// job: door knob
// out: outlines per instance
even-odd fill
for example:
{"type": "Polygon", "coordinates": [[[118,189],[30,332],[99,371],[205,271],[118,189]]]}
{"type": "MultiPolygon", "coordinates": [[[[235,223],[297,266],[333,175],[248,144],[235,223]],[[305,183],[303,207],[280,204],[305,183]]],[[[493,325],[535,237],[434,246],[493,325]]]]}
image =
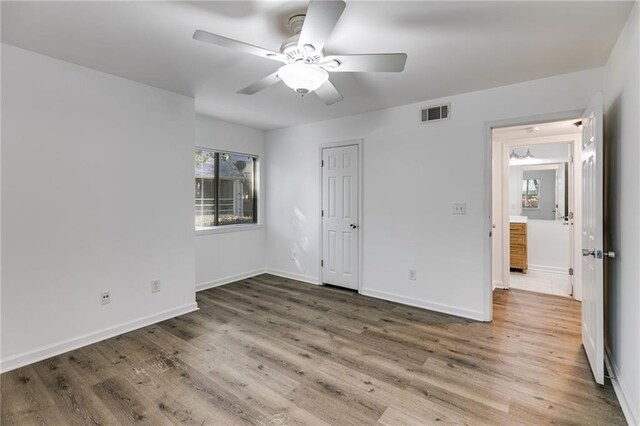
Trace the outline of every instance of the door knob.
{"type": "Polygon", "coordinates": [[[587,256],[591,256],[595,257],[595,250],[592,250],[582,249],[582,255],[586,257],[587,256]]]}
{"type": "Polygon", "coordinates": [[[351,229],[355,229],[357,228],[357,224],[353,223],[351,224],[350,225],[351,229]]]}
{"type": "Polygon", "coordinates": [[[616,256],[615,252],[611,251],[607,251],[609,252],[603,252],[603,256],[607,257],[612,258],[612,259],[616,257],[616,256]]]}

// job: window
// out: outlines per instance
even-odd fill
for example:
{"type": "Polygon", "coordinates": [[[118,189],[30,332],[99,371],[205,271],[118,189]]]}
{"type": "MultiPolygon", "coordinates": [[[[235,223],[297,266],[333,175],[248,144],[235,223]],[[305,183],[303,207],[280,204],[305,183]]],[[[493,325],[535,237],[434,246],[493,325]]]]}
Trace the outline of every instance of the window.
{"type": "Polygon", "coordinates": [[[196,148],[194,157],[195,175],[195,230],[204,230],[219,226],[257,223],[257,203],[255,179],[257,163],[257,157],[234,153],[217,151],[200,148],[196,148]]]}
{"type": "Polygon", "coordinates": [[[540,179],[523,179],[522,184],[522,209],[540,209],[540,179]]]}

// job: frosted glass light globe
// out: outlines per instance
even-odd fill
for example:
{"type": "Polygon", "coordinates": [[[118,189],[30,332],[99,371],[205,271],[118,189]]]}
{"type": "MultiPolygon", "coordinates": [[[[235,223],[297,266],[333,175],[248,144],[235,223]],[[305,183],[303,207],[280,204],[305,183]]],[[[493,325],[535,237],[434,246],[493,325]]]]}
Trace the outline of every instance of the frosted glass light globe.
{"type": "Polygon", "coordinates": [[[329,74],[322,68],[316,65],[308,64],[298,62],[296,63],[285,65],[279,69],[278,74],[279,77],[286,85],[302,95],[306,94],[317,89],[328,80],[329,74]]]}

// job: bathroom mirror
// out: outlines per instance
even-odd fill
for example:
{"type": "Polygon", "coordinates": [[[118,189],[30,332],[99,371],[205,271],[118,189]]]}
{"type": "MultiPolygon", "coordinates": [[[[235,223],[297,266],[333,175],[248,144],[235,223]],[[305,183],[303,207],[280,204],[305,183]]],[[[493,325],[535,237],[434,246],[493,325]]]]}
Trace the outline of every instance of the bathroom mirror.
{"type": "Polygon", "coordinates": [[[522,173],[521,202],[522,216],[526,216],[530,219],[541,220],[564,220],[568,215],[568,163],[564,162],[555,163],[530,166],[522,166],[522,173]]]}
{"type": "Polygon", "coordinates": [[[570,170],[569,159],[571,155],[570,143],[554,143],[523,146],[517,146],[510,149],[508,185],[510,210],[510,216],[525,216],[528,220],[567,221],[569,214],[569,176],[570,170]]]}

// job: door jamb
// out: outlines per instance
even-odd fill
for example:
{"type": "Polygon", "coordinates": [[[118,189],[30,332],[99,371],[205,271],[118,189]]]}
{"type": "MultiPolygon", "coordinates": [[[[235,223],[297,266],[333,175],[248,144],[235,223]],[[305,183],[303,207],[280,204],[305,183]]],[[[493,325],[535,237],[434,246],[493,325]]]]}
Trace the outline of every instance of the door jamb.
{"type": "MultiPolygon", "coordinates": [[[[517,147],[550,144],[567,144],[571,149],[571,156],[575,160],[578,156],[578,152],[580,148],[581,136],[575,134],[565,135],[547,136],[522,139],[514,139],[497,143],[502,150],[501,167],[503,178],[502,184],[503,202],[501,206],[502,216],[501,230],[503,236],[508,235],[509,222],[504,219],[509,216],[510,205],[509,201],[508,174],[508,155],[510,150],[517,147]]],[[[571,196],[569,202],[571,209],[575,216],[573,220],[573,226],[570,238],[570,262],[575,272],[572,278],[572,299],[581,300],[581,266],[576,255],[575,248],[579,235],[582,218],[581,206],[576,201],[576,195],[579,190],[577,170],[569,160],[571,187],[571,196]],[[576,294],[575,288],[579,290],[576,294]]],[[[510,288],[509,274],[510,240],[504,237],[502,247],[502,272],[505,288],[510,288]]],[[[533,168],[541,168],[547,166],[541,165],[532,165],[533,168]]]]}
{"type": "MultiPolygon", "coordinates": [[[[358,270],[357,291],[361,293],[363,286],[363,218],[363,175],[363,151],[364,139],[355,139],[335,142],[323,143],[319,145],[319,158],[318,162],[319,178],[319,239],[318,243],[319,249],[319,255],[318,264],[320,264],[323,256],[323,218],[321,212],[323,205],[323,172],[321,164],[323,157],[323,149],[356,145],[358,148],[358,235],[357,266],[358,270]]],[[[324,285],[323,280],[323,266],[320,266],[320,271],[319,275],[320,281],[320,285],[324,285]]]]}
{"type": "Polygon", "coordinates": [[[484,166],[484,210],[486,213],[484,219],[484,254],[485,271],[484,284],[483,317],[483,321],[490,322],[493,320],[493,296],[492,273],[492,244],[491,240],[492,220],[492,128],[507,127],[573,119],[582,116],[584,109],[578,109],[576,110],[564,111],[551,113],[489,121],[485,121],[484,166]]]}

